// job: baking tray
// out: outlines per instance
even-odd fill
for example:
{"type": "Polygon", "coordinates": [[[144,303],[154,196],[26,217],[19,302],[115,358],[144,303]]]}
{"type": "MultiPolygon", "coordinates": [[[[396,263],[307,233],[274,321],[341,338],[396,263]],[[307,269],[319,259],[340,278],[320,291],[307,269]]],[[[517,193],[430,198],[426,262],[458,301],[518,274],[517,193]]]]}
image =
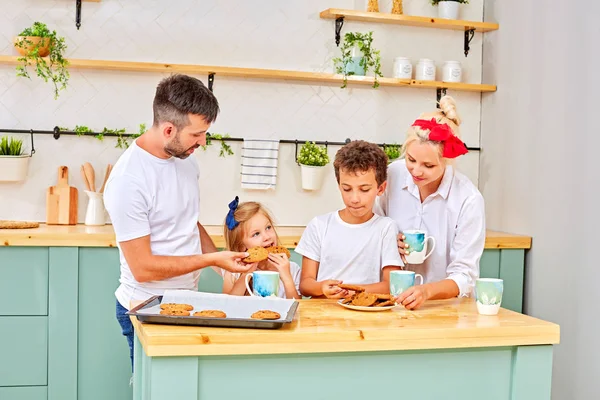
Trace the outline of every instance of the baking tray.
{"type": "Polygon", "coordinates": [[[277,320],[260,320],[247,318],[206,318],[194,316],[174,316],[158,314],[140,314],[138,311],[150,308],[158,305],[161,303],[163,296],[153,296],[144,302],[133,308],[125,314],[136,316],[140,322],[149,323],[175,325],[200,326],[215,327],[243,328],[260,329],[278,329],[287,324],[292,322],[299,304],[296,300],[291,305],[285,318],[277,320]]]}

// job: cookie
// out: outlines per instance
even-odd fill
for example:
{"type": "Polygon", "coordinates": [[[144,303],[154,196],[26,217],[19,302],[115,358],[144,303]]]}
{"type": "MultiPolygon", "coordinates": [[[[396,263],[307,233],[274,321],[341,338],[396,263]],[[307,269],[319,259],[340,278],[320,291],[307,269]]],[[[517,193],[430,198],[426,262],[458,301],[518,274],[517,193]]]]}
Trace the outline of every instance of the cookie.
{"type": "Polygon", "coordinates": [[[190,304],[170,303],[162,303],[159,307],[163,310],[178,310],[189,311],[193,310],[193,306],[189,305],[190,304]]]}
{"type": "Polygon", "coordinates": [[[266,248],[268,252],[268,253],[279,254],[285,254],[289,259],[291,255],[289,251],[286,247],[282,246],[273,246],[266,248]]]}
{"type": "Polygon", "coordinates": [[[164,309],[160,311],[160,314],[164,315],[179,316],[189,316],[190,314],[190,312],[185,310],[177,309],[164,309]]]}
{"type": "Polygon", "coordinates": [[[281,317],[279,313],[273,311],[267,310],[259,310],[251,315],[251,318],[254,319],[269,320],[273,320],[280,319],[281,317]]]}
{"type": "Polygon", "coordinates": [[[348,304],[352,302],[355,296],[356,295],[350,295],[352,296],[348,296],[343,299],[340,303],[343,304],[348,304]]]}
{"type": "Polygon", "coordinates": [[[375,304],[374,306],[377,307],[383,307],[395,305],[395,300],[388,300],[383,302],[375,304]]]}
{"type": "Polygon", "coordinates": [[[247,250],[247,252],[250,255],[242,260],[246,263],[253,263],[263,261],[267,259],[268,257],[268,250],[262,247],[254,247],[247,250]]]}
{"type": "Polygon", "coordinates": [[[218,310],[201,310],[203,311],[196,312],[192,315],[195,316],[201,317],[222,318],[226,318],[227,316],[225,312],[218,310]]]}
{"type": "Polygon", "coordinates": [[[341,284],[337,286],[342,289],[349,290],[357,292],[364,292],[365,290],[366,289],[362,287],[357,285],[345,284],[341,284]]]}
{"type": "Polygon", "coordinates": [[[374,295],[376,295],[378,300],[390,300],[394,297],[390,294],[381,294],[377,293],[374,295]]]}
{"type": "Polygon", "coordinates": [[[359,306],[368,307],[374,305],[377,300],[377,298],[375,294],[362,292],[358,293],[352,301],[352,305],[359,306]]]}

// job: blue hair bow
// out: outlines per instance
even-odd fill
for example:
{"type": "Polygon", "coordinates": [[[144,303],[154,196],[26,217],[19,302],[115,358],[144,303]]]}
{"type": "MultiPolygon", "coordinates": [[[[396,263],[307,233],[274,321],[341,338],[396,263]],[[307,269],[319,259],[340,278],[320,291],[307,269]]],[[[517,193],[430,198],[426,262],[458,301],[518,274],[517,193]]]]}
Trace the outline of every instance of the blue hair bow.
{"type": "Polygon", "coordinates": [[[226,218],[226,224],[229,230],[233,230],[235,228],[239,225],[239,222],[235,220],[234,215],[239,203],[239,198],[237,195],[233,201],[229,203],[229,211],[226,218]]]}

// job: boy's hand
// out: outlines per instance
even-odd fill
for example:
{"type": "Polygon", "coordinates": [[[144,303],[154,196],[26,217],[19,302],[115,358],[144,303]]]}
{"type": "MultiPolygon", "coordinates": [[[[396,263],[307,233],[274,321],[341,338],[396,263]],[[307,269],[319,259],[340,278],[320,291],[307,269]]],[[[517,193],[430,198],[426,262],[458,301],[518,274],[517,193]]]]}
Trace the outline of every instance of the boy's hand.
{"type": "Polygon", "coordinates": [[[334,280],[326,280],[322,282],[322,291],[324,295],[328,298],[333,299],[337,299],[342,298],[348,296],[348,291],[340,288],[338,285],[342,283],[342,281],[334,280]]]}

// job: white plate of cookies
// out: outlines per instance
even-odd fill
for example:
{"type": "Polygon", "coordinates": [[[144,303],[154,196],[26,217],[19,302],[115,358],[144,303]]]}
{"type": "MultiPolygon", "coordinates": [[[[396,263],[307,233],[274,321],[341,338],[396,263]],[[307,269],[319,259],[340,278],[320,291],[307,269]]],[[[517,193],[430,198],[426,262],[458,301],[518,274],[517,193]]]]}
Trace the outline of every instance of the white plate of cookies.
{"type": "Polygon", "coordinates": [[[374,312],[390,310],[398,305],[390,294],[366,293],[363,288],[356,286],[350,288],[349,284],[346,289],[355,291],[354,293],[347,297],[339,300],[338,304],[346,308],[359,311],[363,311],[374,312]]]}

